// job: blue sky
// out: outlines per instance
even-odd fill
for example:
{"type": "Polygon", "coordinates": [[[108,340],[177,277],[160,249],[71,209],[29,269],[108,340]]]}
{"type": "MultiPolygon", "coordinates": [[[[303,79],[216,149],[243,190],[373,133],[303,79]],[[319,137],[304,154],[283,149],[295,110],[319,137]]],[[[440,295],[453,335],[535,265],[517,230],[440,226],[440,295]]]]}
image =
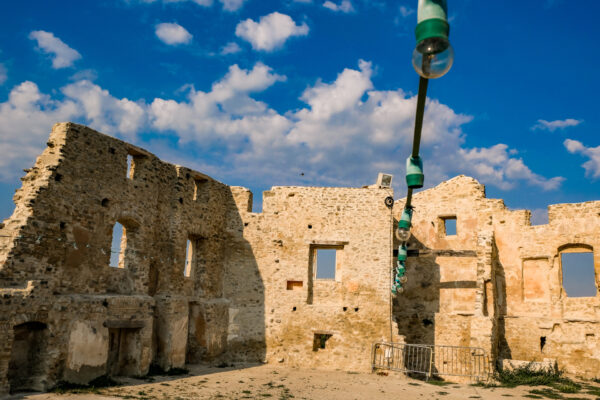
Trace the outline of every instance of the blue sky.
{"type": "MultiPolygon", "coordinates": [[[[0,220],[12,213],[12,195],[24,173],[44,147],[53,122],[72,120],[142,146],[165,160],[198,169],[226,183],[251,187],[259,204],[262,191],[274,185],[359,186],[374,183],[379,171],[395,174],[396,197],[404,197],[404,162],[410,151],[418,77],[411,67],[417,1],[315,0],[161,0],[37,1],[24,0],[5,4],[0,23],[0,220]]],[[[598,108],[600,47],[594,27],[600,3],[592,1],[569,2],[557,0],[497,1],[448,0],[455,64],[447,76],[431,81],[422,148],[428,187],[459,174],[472,175],[487,186],[488,197],[504,198],[509,207],[533,209],[536,220],[542,220],[547,204],[600,199],[600,149],[598,108]]]]}

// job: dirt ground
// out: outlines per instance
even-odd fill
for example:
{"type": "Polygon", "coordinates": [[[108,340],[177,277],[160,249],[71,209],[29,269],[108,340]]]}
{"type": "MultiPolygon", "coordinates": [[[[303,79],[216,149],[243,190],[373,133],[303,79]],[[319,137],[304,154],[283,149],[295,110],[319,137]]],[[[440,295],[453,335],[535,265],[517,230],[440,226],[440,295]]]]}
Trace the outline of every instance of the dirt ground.
{"type": "Polygon", "coordinates": [[[487,388],[463,384],[445,383],[427,383],[423,381],[407,378],[398,374],[383,375],[334,371],[327,371],[288,369],[270,365],[239,365],[235,367],[221,368],[205,366],[192,366],[187,376],[158,376],[142,379],[122,379],[122,386],[99,389],[91,392],[71,393],[19,394],[9,398],[14,399],[43,400],[76,400],[83,399],[104,400],[117,398],[126,399],[172,399],[176,400],[199,399],[272,399],[283,400],[318,399],[337,400],[366,399],[370,400],[409,399],[479,399],[535,398],[584,399],[600,399],[600,383],[584,382],[585,388],[576,394],[559,393],[545,387],[487,388]]]}

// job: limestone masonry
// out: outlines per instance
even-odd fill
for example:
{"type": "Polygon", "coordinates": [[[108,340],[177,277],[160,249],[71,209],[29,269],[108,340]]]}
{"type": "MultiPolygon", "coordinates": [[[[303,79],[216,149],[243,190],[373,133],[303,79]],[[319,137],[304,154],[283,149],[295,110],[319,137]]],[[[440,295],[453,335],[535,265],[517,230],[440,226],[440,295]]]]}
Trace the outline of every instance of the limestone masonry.
{"type": "Polygon", "coordinates": [[[11,217],[0,224],[0,395],[27,389],[47,390],[60,381],[86,383],[103,375],[146,375],[152,364],[166,370],[190,363],[251,361],[279,363],[292,367],[369,371],[374,341],[481,347],[498,366],[503,360],[552,361],[568,372],[587,377],[600,377],[600,297],[568,297],[562,283],[562,254],[593,252],[596,288],[600,274],[600,256],[593,251],[600,247],[600,201],[549,206],[549,225],[530,226],[530,211],[509,211],[501,200],[485,198],[485,188],[471,177],[459,176],[414,196],[414,217],[404,293],[391,298],[390,285],[395,259],[394,227],[402,211],[403,199],[389,207],[385,201],[393,191],[375,185],[363,188],[275,187],[263,194],[263,212],[252,213],[252,193],[244,188],[227,186],[199,172],[164,162],[142,149],[77,124],[55,124],[45,150],[28,172],[14,198],[16,207],[11,217]],[[120,245],[111,244],[115,226],[123,231],[120,245]],[[456,233],[446,231],[455,221],[456,233]]]}

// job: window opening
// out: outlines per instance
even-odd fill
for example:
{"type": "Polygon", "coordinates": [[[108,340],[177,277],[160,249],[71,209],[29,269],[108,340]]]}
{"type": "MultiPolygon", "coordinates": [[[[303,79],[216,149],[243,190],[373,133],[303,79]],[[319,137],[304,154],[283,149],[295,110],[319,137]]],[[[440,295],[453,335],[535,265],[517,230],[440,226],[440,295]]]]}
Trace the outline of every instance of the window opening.
{"type": "Polygon", "coordinates": [[[319,333],[315,333],[314,335],[313,346],[313,351],[317,351],[320,349],[325,349],[326,347],[326,343],[332,336],[332,334],[319,333]]]}
{"type": "Polygon", "coordinates": [[[335,279],[336,271],[336,249],[316,249],[316,279],[335,279]]]}
{"type": "Polygon", "coordinates": [[[189,238],[186,243],[186,252],[185,259],[184,276],[186,277],[190,277],[191,275],[192,264],[194,253],[193,243],[189,238]]]}
{"type": "Polygon", "coordinates": [[[456,217],[444,217],[442,219],[444,223],[444,232],[446,236],[450,236],[457,235],[457,221],[456,217]]]}
{"type": "Polygon", "coordinates": [[[540,350],[542,353],[545,346],[546,342],[546,338],[547,337],[543,336],[541,337],[540,338],[540,350]]]}
{"type": "Polygon", "coordinates": [[[569,252],[567,253],[561,253],[562,279],[563,287],[568,297],[593,297],[597,294],[593,252],[569,252]]]}
{"type": "Polygon", "coordinates": [[[126,177],[129,179],[133,179],[133,164],[134,162],[133,155],[129,154],[127,156],[127,168],[126,177]]]}
{"type": "Polygon", "coordinates": [[[124,256],[126,236],[125,229],[119,222],[116,222],[113,228],[110,255],[110,266],[116,268],[124,268],[124,256]]]}

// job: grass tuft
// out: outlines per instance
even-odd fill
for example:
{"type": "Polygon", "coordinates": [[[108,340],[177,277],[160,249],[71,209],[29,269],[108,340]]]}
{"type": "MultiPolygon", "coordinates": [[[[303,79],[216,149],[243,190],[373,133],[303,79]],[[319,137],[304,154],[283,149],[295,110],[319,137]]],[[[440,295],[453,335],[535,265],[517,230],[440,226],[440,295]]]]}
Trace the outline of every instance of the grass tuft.
{"type": "Polygon", "coordinates": [[[118,382],[112,379],[108,375],[103,375],[91,381],[87,384],[76,384],[64,381],[58,382],[56,386],[50,392],[62,394],[69,393],[99,393],[99,390],[103,388],[118,386],[119,384],[118,382]]]}

